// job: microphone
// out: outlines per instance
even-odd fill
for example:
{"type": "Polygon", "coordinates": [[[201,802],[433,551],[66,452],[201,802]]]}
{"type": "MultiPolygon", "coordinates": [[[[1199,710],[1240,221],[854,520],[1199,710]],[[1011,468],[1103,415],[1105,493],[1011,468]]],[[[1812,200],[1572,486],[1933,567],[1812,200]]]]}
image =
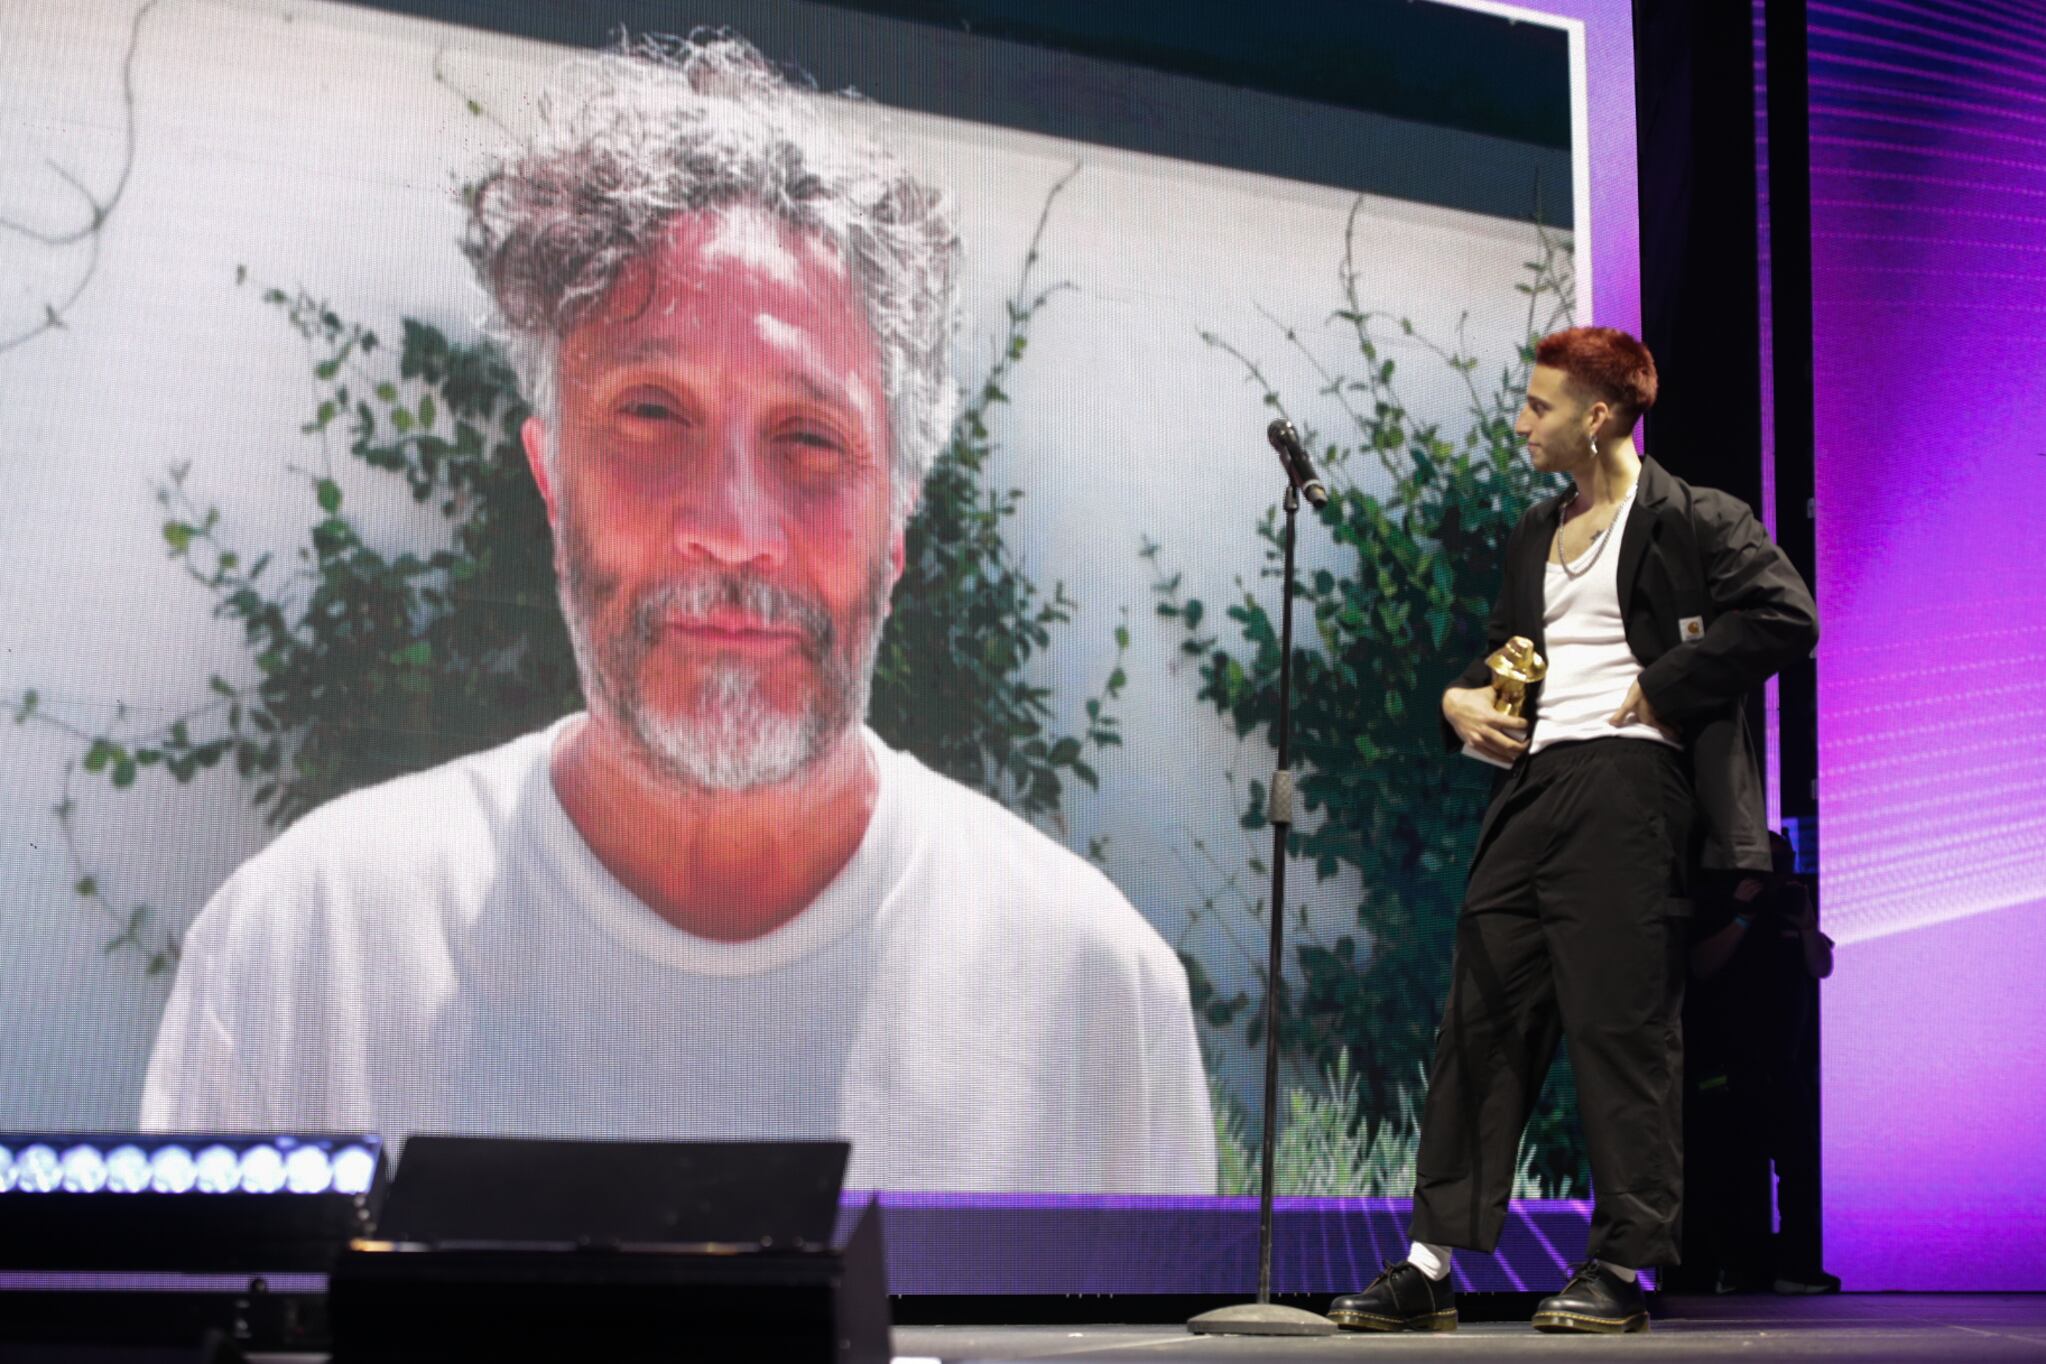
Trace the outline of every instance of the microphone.
{"type": "Polygon", "coordinates": [[[1279,454],[1291,483],[1314,508],[1321,508],[1327,504],[1330,495],[1320,480],[1315,476],[1309,456],[1291,423],[1283,418],[1274,420],[1267,428],[1268,441],[1279,454]]]}

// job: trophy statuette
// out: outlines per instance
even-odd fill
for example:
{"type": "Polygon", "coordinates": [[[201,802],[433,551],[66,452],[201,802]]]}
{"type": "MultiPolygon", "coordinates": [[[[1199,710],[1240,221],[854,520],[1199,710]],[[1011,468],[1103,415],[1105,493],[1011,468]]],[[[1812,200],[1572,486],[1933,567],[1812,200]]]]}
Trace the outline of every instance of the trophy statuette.
{"type": "MultiPolygon", "coordinates": [[[[1501,648],[1487,657],[1485,661],[1492,674],[1492,708],[1497,713],[1514,716],[1524,716],[1528,687],[1541,681],[1546,675],[1548,665],[1526,637],[1514,636],[1501,648]]],[[[1481,750],[1466,742],[1461,749],[1463,755],[1500,768],[1510,768],[1513,763],[1481,750]]]]}
{"type": "Polygon", "coordinates": [[[1493,709],[1500,713],[1515,716],[1523,715],[1528,686],[1541,681],[1547,672],[1547,662],[1535,651],[1530,639],[1515,635],[1500,649],[1485,660],[1492,673],[1493,709]]]}

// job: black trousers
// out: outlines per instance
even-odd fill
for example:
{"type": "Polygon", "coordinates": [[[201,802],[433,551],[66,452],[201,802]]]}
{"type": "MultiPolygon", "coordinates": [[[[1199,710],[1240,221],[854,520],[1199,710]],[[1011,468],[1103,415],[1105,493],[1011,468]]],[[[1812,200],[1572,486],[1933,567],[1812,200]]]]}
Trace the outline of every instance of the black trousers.
{"type": "Polygon", "coordinates": [[[1474,858],[1457,934],[1451,984],[1422,1116],[1412,1233],[1415,1240],[1485,1252],[1493,1250],[1504,1226],[1520,1139],[1561,1037],[1568,1041],[1596,1199],[1588,1251],[1597,1258],[1635,1268],[1677,1263],[1681,1213],[1682,1003],[1689,912],[1687,866],[1695,804],[1681,753],[1654,741],[1615,738],[1556,745],[1522,761],[1499,796],[1498,811],[1474,858]]]}

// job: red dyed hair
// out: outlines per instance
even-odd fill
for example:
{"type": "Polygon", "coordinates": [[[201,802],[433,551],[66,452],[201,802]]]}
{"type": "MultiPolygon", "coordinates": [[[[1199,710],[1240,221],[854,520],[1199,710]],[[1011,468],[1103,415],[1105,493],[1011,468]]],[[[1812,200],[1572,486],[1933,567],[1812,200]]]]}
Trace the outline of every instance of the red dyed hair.
{"type": "Polygon", "coordinates": [[[1615,422],[1623,434],[1631,432],[1640,416],[1655,405],[1658,383],[1654,359],[1642,342],[1620,329],[1588,326],[1558,331],[1539,340],[1535,350],[1535,364],[1560,370],[1577,384],[1613,407],[1615,422]]]}

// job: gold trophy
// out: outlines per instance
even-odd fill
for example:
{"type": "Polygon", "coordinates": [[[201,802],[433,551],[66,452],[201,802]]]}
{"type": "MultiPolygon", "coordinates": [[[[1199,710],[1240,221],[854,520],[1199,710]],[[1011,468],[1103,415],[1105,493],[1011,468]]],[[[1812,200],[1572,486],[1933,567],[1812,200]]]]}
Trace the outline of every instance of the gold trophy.
{"type": "MultiPolygon", "coordinates": [[[[1513,716],[1523,716],[1529,686],[1542,680],[1546,675],[1547,663],[1534,649],[1531,640],[1517,635],[1485,660],[1492,673],[1492,701],[1495,712],[1513,716]]],[[[1512,764],[1481,751],[1466,742],[1461,751],[1465,756],[1502,768],[1508,768],[1512,764]]]]}
{"type": "Polygon", "coordinates": [[[1542,681],[1547,669],[1546,661],[1535,651],[1531,641],[1525,637],[1514,636],[1500,649],[1489,656],[1485,662],[1492,672],[1493,708],[1500,713],[1513,716],[1522,716],[1526,700],[1527,686],[1542,681]]]}

